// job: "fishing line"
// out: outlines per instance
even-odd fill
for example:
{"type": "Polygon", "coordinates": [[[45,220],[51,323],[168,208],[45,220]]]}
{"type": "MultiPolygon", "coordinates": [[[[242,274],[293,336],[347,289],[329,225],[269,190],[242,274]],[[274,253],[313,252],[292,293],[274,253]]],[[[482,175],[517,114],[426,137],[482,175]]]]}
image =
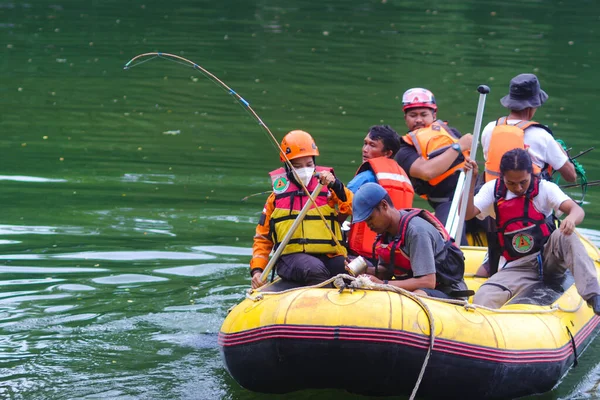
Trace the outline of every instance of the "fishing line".
{"type": "Polygon", "coordinates": [[[244,202],[250,198],[253,197],[261,195],[264,195],[269,194],[274,192],[271,190],[268,191],[265,191],[252,194],[248,195],[241,199],[241,202],[244,202]]]}
{"type": "MultiPolygon", "coordinates": [[[[189,64],[195,69],[199,70],[203,75],[225,90],[236,99],[239,104],[255,119],[272,140],[275,146],[290,169],[296,180],[310,200],[315,205],[317,204],[315,200],[295,171],[293,166],[277,140],[271,131],[250,105],[250,103],[216,76],[198,64],[186,58],[174,54],[159,52],[149,52],[140,54],[134,57],[126,63],[123,69],[127,70],[156,58],[160,58],[186,66],[189,64]],[[153,57],[132,64],[133,62],[151,56],[153,57]]],[[[344,249],[337,239],[335,234],[319,208],[315,206],[315,208],[326,227],[331,234],[333,240],[340,249],[344,249]]]]}

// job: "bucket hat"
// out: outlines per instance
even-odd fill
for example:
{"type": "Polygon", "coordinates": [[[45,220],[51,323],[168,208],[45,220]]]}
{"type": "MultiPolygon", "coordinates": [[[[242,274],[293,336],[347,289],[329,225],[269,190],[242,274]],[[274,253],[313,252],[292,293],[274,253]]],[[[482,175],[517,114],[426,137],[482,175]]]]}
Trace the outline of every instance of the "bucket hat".
{"type": "Polygon", "coordinates": [[[538,79],[535,74],[521,74],[510,80],[509,94],[503,97],[500,102],[503,106],[511,110],[519,111],[529,107],[536,108],[540,107],[548,98],[547,93],[541,89],[538,79]]]}

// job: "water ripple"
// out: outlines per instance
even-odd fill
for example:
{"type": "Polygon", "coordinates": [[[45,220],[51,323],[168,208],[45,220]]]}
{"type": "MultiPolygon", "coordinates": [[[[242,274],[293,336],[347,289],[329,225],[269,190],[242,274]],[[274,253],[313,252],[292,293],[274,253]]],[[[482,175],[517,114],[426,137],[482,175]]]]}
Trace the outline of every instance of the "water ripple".
{"type": "Polygon", "coordinates": [[[43,267],[21,266],[0,266],[0,273],[36,273],[43,274],[70,273],[98,272],[108,271],[108,269],[100,268],[71,267],[43,267]]]}
{"type": "Polygon", "coordinates": [[[43,183],[50,182],[67,182],[67,180],[65,179],[55,179],[38,177],[26,176],[21,176],[17,175],[13,176],[5,175],[0,175],[0,180],[16,181],[23,182],[45,182],[43,183]]]}
{"type": "Polygon", "coordinates": [[[186,276],[200,277],[203,276],[212,275],[218,272],[225,270],[247,268],[247,264],[228,264],[210,263],[206,263],[208,264],[203,264],[186,266],[169,268],[157,269],[153,272],[159,273],[186,276]]]}
{"type": "Polygon", "coordinates": [[[137,274],[124,274],[120,275],[116,275],[107,277],[96,278],[92,279],[93,282],[101,284],[117,285],[135,283],[141,283],[156,282],[167,281],[167,278],[157,277],[145,275],[137,274]]]}
{"type": "Polygon", "coordinates": [[[64,254],[48,256],[51,258],[64,259],[94,259],[101,260],[124,261],[153,260],[161,259],[180,260],[187,260],[192,259],[203,260],[214,259],[216,256],[211,255],[196,253],[170,252],[166,251],[115,251],[113,252],[85,252],[64,254]]]}

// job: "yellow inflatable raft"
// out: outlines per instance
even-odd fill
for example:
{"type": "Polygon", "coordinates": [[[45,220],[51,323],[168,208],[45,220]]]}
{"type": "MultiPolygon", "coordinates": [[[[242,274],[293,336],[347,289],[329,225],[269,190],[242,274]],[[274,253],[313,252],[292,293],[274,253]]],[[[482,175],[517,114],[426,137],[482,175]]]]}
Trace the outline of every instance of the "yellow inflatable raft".
{"type": "MultiPolygon", "coordinates": [[[[542,283],[513,298],[499,310],[490,310],[464,302],[446,301],[395,292],[359,289],[342,291],[332,288],[288,288],[276,283],[250,293],[243,302],[231,309],[221,328],[219,342],[226,367],[236,381],[249,390],[268,393],[280,393],[313,388],[338,388],[369,395],[409,395],[418,383],[418,398],[507,399],[549,391],[556,385],[598,333],[600,320],[576,292],[571,276],[567,275],[563,281],[552,284],[542,283]]],[[[486,279],[472,276],[485,255],[486,248],[465,247],[467,286],[475,291],[486,279]]],[[[597,261],[600,257],[597,248],[582,238],[591,257],[597,261]]]]}

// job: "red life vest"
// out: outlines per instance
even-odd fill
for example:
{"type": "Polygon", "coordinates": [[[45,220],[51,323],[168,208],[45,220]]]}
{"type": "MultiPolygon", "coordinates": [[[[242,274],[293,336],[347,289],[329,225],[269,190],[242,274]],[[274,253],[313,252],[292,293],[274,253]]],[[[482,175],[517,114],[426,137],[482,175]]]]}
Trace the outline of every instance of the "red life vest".
{"type": "Polygon", "coordinates": [[[541,250],[555,227],[547,222],[547,217],[535,208],[533,200],[539,193],[539,178],[533,176],[531,184],[525,195],[506,200],[507,189],[503,179],[497,179],[495,189],[495,201],[494,206],[496,217],[497,236],[502,250],[502,254],[506,260],[512,261],[537,252],[541,250]]]}
{"type": "MultiPolygon", "coordinates": [[[[329,189],[325,185],[315,199],[317,207],[313,204],[304,218],[301,224],[295,231],[282,253],[286,254],[302,252],[320,254],[332,254],[336,252],[337,246],[329,231],[321,219],[319,209],[330,225],[331,231],[335,233],[338,242],[342,240],[341,227],[337,219],[338,214],[335,208],[328,204],[329,189]]],[[[276,249],[291,228],[295,220],[306,203],[309,199],[305,192],[290,180],[284,167],[270,172],[275,196],[275,207],[270,219],[270,234],[276,249]]],[[[318,179],[314,176],[306,187],[311,194],[318,184],[318,179]]],[[[326,171],[333,172],[332,168],[316,166],[315,172],[326,171]]]]}
{"type": "MultiPolygon", "coordinates": [[[[373,257],[378,256],[383,263],[394,266],[394,275],[397,276],[407,275],[412,276],[412,270],[409,255],[405,253],[402,249],[405,243],[406,234],[409,222],[415,217],[420,217],[435,227],[440,233],[445,243],[444,251],[449,250],[448,255],[444,261],[440,263],[436,262],[436,278],[437,282],[436,287],[440,285],[448,285],[462,281],[464,273],[464,258],[461,251],[453,242],[450,236],[445,229],[443,224],[429,211],[421,209],[409,209],[407,213],[401,213],[398,229],[398,233],[393,239],[391,243],[383,243],[383,235],[378,236],[374,245],[373,257]]],[[[433,254],[432,257],[437,258],[437,254],[433,254]]]]}
{"type": "MultiPolygon", "coordinates": [[[[361,165],[355,175],[367,170],[372,170],[376,177],[378,183],[387,191],[396,209],[411,208],[414,195],[414,191],[409,178],[405,172],[398,164],[395,160],[385,157],[380,157],[368,160],[361,165]]],[[[348,238],[348,247],[354,252],[364,257],[371,257],[373,252],[372,245],[376,238],[377,234],[368,228],[366,222],[360,222],[352,225],[348,238]]]]}

